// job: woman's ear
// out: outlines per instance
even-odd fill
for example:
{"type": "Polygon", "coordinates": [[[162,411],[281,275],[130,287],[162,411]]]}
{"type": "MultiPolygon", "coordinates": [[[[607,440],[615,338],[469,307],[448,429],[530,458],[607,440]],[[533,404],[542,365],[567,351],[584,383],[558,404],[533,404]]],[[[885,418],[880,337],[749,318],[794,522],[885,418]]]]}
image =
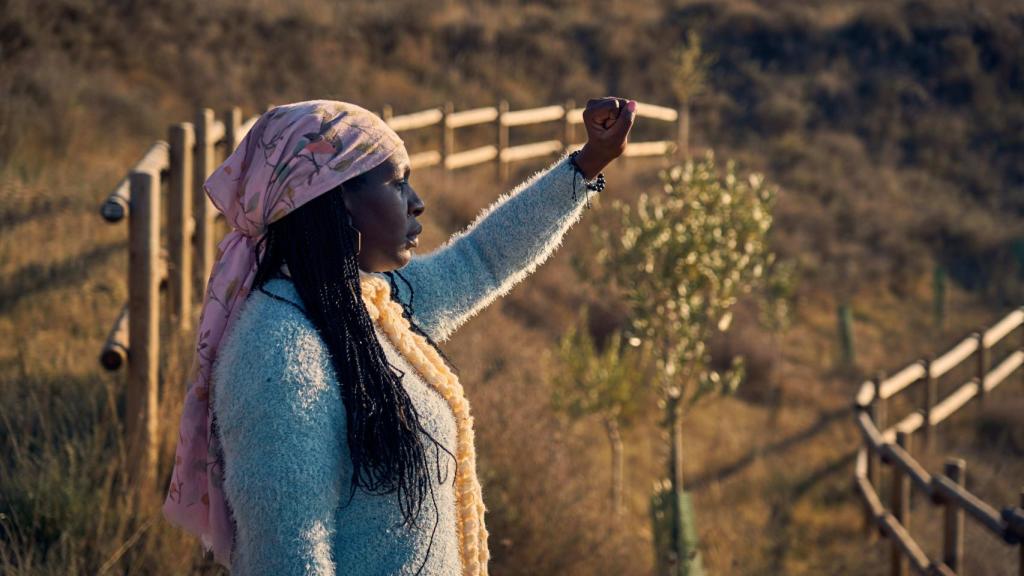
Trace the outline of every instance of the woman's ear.
{"type": "Polygon", "coordinates": [[[354,186],[345,186],[349,183],[342,183],[332,192],[340,194],[346,211],[348,215],[350,224],[352,218],[353,208],[354,210],[352,195],[354,190],[354,186]]]}

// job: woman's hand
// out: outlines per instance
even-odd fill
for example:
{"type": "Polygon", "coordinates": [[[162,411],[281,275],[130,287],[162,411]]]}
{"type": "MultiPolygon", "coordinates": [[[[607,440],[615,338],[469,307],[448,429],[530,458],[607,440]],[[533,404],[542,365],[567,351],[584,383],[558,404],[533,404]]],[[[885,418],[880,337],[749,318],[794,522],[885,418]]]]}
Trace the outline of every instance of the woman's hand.
{"type": "Polygon", "coordinates": [[[587,131],[588,139],[576,159],[587,180],[594,178],[608,164],[624,152],[627,142],[627,138],[636,118],[636,102],[622,98],[606,97],[589,100],[583,114],[583,123],[587,131]]]}

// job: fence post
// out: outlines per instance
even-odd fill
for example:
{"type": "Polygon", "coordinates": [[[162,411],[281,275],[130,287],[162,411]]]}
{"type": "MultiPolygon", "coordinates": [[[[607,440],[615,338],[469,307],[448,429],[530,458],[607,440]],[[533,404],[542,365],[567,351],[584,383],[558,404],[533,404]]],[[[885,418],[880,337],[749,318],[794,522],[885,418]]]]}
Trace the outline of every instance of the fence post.
{"type": "Polygon", "coordinates": [[[847,302],[843,302],[837,308],[838,332],[842,366],[845,368],[850,368],[854,365],[855,359],[855,348],[853,330],[853,321],[851,305],[847,302]]]}
{"type": "Polygon", "coordinates": [[[989,358],[989,354],[984,342],[984,329],[974,334],[978,341],[977,362],[977,373],[978,393],[979,407],[984,405],[985,395],[986,397],[985,388],[986,374],[988,370],[989,358]]]}
{"type": "Polygon", "coordinates": [[[390,122],[393,116],[393,110],[392,106],[388,104],[384,104],[382,108],[381,117],[385,122],[390,122]]]}
{"type": "Polygon", "coordinates": [[[215,120],[213,111],[208,108],[203,108],[198,111],[195,126],[196,151],[194,162],[194,197],[195,221],[196,271],[199,281],[198,285],[201,294],[205,294],[206,283],[211,271],[214,255],[213,220],[216,212],[215,208],[203,189],[206,179],[214,170],[214,144],[210,137],[210,131],[215,120]]]}
{"type": "MultiPolygon", "coordinates": [[[[874,397],[868,409],[870,417],[880,431],[885,429],[886,410],[885,401],[881,398],[880,393],[881,384],[885,377],[884,372],[879,372],[872,380],[874,388],[874,397]]],[[[869,450],[868,469],[868,478],[871,484],[876,490],[880,490],[881,472],[881,468],[880,455],[875,450],[869,450]]],[[[877,531],[870,531],[872,539],[877,531]]]]}
{"type": "Polygon", "coordinates": [[[442,169],[447,173],[448,169],[447,160],[454,152],[454,129],[450,127],[448,117],[454,113],[454,106],[451,101],[447,101],[442,110],[442,117],[440,123],[440,153],[442,169]]]}
{"type": "MultiPolygon", "coordinates": [[[[872,543],[878,535],[879,529],[873,511],[866,501],[863,504],[865,537],[872,543]]],[[[870,484],[873,472],[872,464],[873,456],[873,451],[867,441],[863,439],[860,441],[865,445],[867,456],[866,478],[870,484]]],[[[859,495],[859,489],[855,483],[854,490],[859,495]]],[[[877,491],[877,487],[873,488],[877,491]]]]}
{"type": "MultiPolygon", "coordinates": [[[[891,469],[891,484],[890,505],[894,516],[909,533],[910,527],[910,492],[911,488],[909,476],[896,464],[892,462],[891,469]]],[[[894,536],[891,540],[891,575],[896,576],[906,576],[909,571],[909,560],[904,554],[897,540],[894,536]]],[[[911,450],[911,435],[903,431],[897,431],[896,438],[897,444],[909,454],[911,450]]]]}
{"type": "Polygon", "coordinates": [[[232,154],[239,144],[238,137],[238,132],[242,124],[242,113],[239,107],[235,106],[225,110],[224,114],[225,132],[225,159],[232,154]]]}
{"type": "Polygon", "coordinates": [[[924,447],[926,450],[931,446],[933,439],[933,428],[930,422],[932,410],[937,400],[937,380],[933,375],[931,367],[932,359],[927,358],[921,361],[925,371],[925,375],[923,379],[924,404],[923,409],[923,419],[924,447]]]}
{"type": "Polygon", "coordinates": [[[129,247],[129,366],[126,399],[125,431],[127,435],[129,471],[132,483],[136,488],[148,490],[154,488],[158,453],[158,414],[159,304],[159,267],[160,183],[159,172],[133,172],[129,175],[130,189],[129,247]]]}
{"type": "Polygon", "coordinates": [[[498,116],[496,121],[497,127],[497,146],[496,169],[498,182],[503,182],[507,180],[509,175],[509,167],[508,163],[504,161],[502,157],[505,150],[509,145],[509,127],[504,124],[504,116],[509,110],[509,103],[505,100],[501,100],[498,104],[498,116]]]}
{"type": "Polygon", "coordinates": [[[564,105],[565,110],[563,132],[564,151],[567,152],[571,149],[575,142],[576,135],[575,125],[571,122],[571,117],[570,115],[575,106],[574,100],[568,99],[564,105]]]}
{"type": "Polygon", "coordinates": [[[190,188],[193,180],[193,150],[195,143],[194,129],[192,123],[180,123],[171,126],[169,130],[170,156],[168,214],[167,218],[169,253],[168,280],[168,299],[171,321],[178,329],[187,330],[191,327],[192,305],[192,238],[195,226],[192,214],[192,193],[190,188]]]}
{"type": "MultiPolygon", "coordinates": [[[[964,530],[964,511],[953,499],[945,498],[943,561],[955,574],[961,575],[963,568],[964,530]]],[[[965,461],[957,458],[950,458],[946,460],[944,473],[950,480],[959,485],[963,485],[965,481],[965,461]]]]}

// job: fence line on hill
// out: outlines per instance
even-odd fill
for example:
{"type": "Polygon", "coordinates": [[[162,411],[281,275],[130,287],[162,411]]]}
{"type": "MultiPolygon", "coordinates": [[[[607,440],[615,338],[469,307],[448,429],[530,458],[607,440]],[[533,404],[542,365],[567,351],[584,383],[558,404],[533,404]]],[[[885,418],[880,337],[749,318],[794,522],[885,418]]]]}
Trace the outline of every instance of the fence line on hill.
{"type": "Polygon", "coordinates": [[[1015,310],[990,327],[970,335],[940,356],[914,362],[887,378],[881,374],[861,385],[854,400],[854,418],[864,440],[855,460],[854,479],[855,487],[865,506],[865,525],[868,530],[877,529],[891,541],[891,575],[904,576],[911,568],[917,574],[963,575],[965,513],[991,534],[1020,549],[1019,573],[1024,576],[1024,489],[1018,506],[1007,506],[1000,512],[966,489],[965,461],[951,457],[946,461],[943,473],[930,473],[913,456],[913,434],[921,431],[926,448],[933,440],[934,428],[977,397],[979,403],[1024,364],[1024,346],[1018,345],[995,366],[991,367],[991,349],[1016,330],[1021,330],[1019,345],[1024,339],[1024,311],[1023,307],[1015,310]],[[932,504],[944,507],[944,535],[941,560],[929,558],[911,534],[910,515],[911,492],[913,488],[925,494],[932,504]],[[895,396],[919,387],[920,408],[887,427],[887,408],[895,396]],[[973,377],[942,399],[937,398],[940,377],[973,358],[975,362],[973,377]],[[882,464],[890,466],[889,508],[882,502],[881,489],[882,464]]]}
{"type": "MultiPolygon", "coordinates": [[[[195,312],[193,293],[203,294],[213,262],[218,212],[201,188],[218,163],[234,150],[258,119],[258,114],[244,121],[239,107],[232,107],[218,120],[211,108],[198,109],[194,122],[180,122],[169,127],[167,140],[156,141],[101,204],[100,213],[109,223],[129,219],[128,302],[121,308],[102,348],[99,361],[106,369],[117,370],[128,364],[125,429],[133,479],[141,486],[154,486],[159,449],[158,389],[161,317],[166,318],[172,330],[190,330],[195,312]],[[162,187],[166,185],[166,249],[160,246],[162,187]],[[159,310],[161,288],[167,290],[166,310],[159,310]]],[[[446,172],[492,162],[498,182],[506,181],[512,163],[559,154],[577,147],[576,133],[584,112],[570,100],[564,104],[512,111],[504,100],[496,106],[456,111],[450,101],[440,107],[395,117],[390,106],[385,106],[380,116],[397,132],[436,129],[438,148],[409,154],[412,168],[440,167],[446,172]],[[511,128],[559,122],[558,138],[513,146],[509,145],[511,128]],[[493,123],[495,144],[456,151],[455,130],[493,123]]],[[[688,116],[670,108],[638,102],[637,116],[679,125],[677,133],[683,137],[688,116]]],[[[663,156],[687,145],[673,140],[628,143],[624,157],[663,156]]]]}

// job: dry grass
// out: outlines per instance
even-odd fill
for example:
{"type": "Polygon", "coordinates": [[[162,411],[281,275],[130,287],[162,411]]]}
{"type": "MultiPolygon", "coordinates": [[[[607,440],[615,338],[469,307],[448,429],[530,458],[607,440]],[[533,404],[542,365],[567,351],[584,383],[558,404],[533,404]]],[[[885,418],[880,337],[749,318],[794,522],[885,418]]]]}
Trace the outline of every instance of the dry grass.
{"type": "MultiPolygon", "coordinates": [[[[900,367],[995,319],[1021,292],[1018,268],[995,266],[1019,231],[1019,150],[1013,147],[1020,97],[1002,77],[1018,67],[1019,32],[1004,25],[1020,13],[991,0],[961,19],[961,2],[905,3],[897,9],[884,2],[794,2],[777,11],[773,2],[639,2],[595,22],[585,1],[561,12],[545,5],[503,6],[488,13],[461,1],[442,12],[417,2],[357,3],[342,10],[326,2],[155,2],[107,12],[75,0],[35,3],[13,0],[5,5],[0,87],[0,339],[0,492],[0,572],[13,574],[218,573],[193,539],[159,519],[159,492],[131,502],[122,488],[124,463],[119,440],[125,375],[99,369],[98,350],[125,295],[126,228],[101,222],[96,205],[149,143],[201,105],[241,104],[251,113],[267,104],[323,96],[354,100],[376,110],[387,101],[401,114],[453,98],[458,108],[490,104],[501,95],[516,108],[614,92],[651,102],[671,103],[658,52],[700,26],[723,63],[712,76],[713,94],[695,116],[696,137],[783,183],[775,248],[800,262],[803,273],[792,330],[774,340],[739,314],[728,347],[757,357],[758,375],[740,394],[688,412],[685,422],[686,476],[695,496],[706,564],[716,574],[878,574],[887,567],[887,545],[867,542],[850,485],[852,452],[858,441],[846,409],[863,374],[900,367]],[[992,24],[992,49],[1005,50],[1002,72],[943,66],[953,77],[886,67],[909,56],[896,50],[845,55],[844,33],[879,39],[900,26],[967,36],[992,24]],[[952,282],[948,322],[938,334],[930,325],[930,268],[938,260],[956,269],[969,291],[952,282]],[[837,369],[835,306],[844,293],[854,305],[857,367],[837,369]],[[890,86],[900,86],[897,99],[925,93],[926,111],[894,118],[890,86]],[[977,88],[973,102],[950,103],[942,90],[965,84],[977,88]],[[998,153],[975,142],[1009,142],[998,153]]],[[[495,574],[650,574],[653,566],[647,498],[666,457],[654,406],[625,436],[627,510],[619,523],[608,521],[605,500],[609,452],[597,422],[563,423],[549,411],[547,376],[554,368],[546,356],[583,301],[602,296],[573,278],[567,258],[588,252],[587,214],[554,257],[524,284],[476,318],[443,347],[459,368],[474,407],[495,574]]],[[[948,454],[967,457],[970,487],[998,506],[1016,501],[1021,444],[1019,389],[1008,384],[997,403],[954,419],[926,461],[934,471],[948,454]]],[[[436,246],[500,194],[489,168],[462,172],[447,182],[428,172],[413,177],[428,204],[424,251],[436,246]]],[[[162,372],[162,479],[167,476],[192,336],[171,334],[162,372]]],[[[656,161],[636,160],[610,168],[607,196],[628,199],[655,185],[656,161]]],[[[969,570],[977,574],[1009,571],[1008,548],[969,533],[969,570]]],[[[937,541],[921,505],[914,533],[931,546],[937,541]]],[[[642,138],[665,136],[652,126],[640,126],[642,138]]],[[[523,166],[515,182],[540,166],[523,166]]]]}
{"type": "MultiPolygon", "coordinates": [[[[5,184],[5,225],[0,238],[4,282],[0,288],[0,335],[11,345],[0,351],[0,412],[5,433],[0,484],[4,512],[0,559],[11,573],[124,571],[152,573],[215,572],[191,539],[158,519],[159,494],[132,503],[120,488],[123,468],[117,414],[122,410],[124,375],[101,372],[95,358],[110,321],[124,298],[125,228],[102,223],[96,214],[97,193],[118,179],[109,172],[61,165],[32,185],[5,184]]],[[[627,511],[620,524],[610,525],[605,510],[607,450],[596,422],[563,425],[549,410],[545,352],[569,323],[586,291],[572,280],[568,255],[588,249],[586,233],[578,225],[555,256],[525,283],[464,327],[445,347],[461,371],[478,418],[481,465],[491,513],[495,574],[648,574],[652,567],[647,505],[651,483],[663,468],[656,410],[627,433],[627,511]]],[[[860,529],[860,510],[849,492],[850,456],[857,440],[845,412],[857,378],[834,368],[834,301],[829,293],[804,286],[793,328],[770,353],[774,369],[764,385],[776,390],[771,403],[731,398],[692,411],[686,418],[686,473],[696,498],[707,564],[717,573],[769,574],[874,573],[884,563],[884,547],[868,545],[860,529]]],[[[936,337],[929,332],[928,283],[922,279],[904,299],[882,290],[857,295],[856,339],[861,368],[895,367],[935,348],[936,337]]],[[[416,177],[429,206],[424,249],[431,249],[499,193],[489,170],[455,175],[449,187],[427,172],[416,177]]],[[[182,353],[170,349],[162,372],[165,476],[180,406],[182,353]]],[[[994,316],[969,295],[955,290],[944,344],[994,316]]],[[[635,161],[609,171],[608,197],[630,197],[633,181],[649,179],[657,161],[635,161]]],[[[1006,448],[998,446],[970,458],[987,481],[980,471],[1006,448]]],[[[1004,413],[993,416],[997,430],[1009,425],[1004,413]]],[[[176,341],[188,352],[189,334],[176,341]]],[[[132,153],[123,151],[118,158],[126,166],[132,153]]],[[[523,167],[520,178],[538,167],[523,167]]]]}

